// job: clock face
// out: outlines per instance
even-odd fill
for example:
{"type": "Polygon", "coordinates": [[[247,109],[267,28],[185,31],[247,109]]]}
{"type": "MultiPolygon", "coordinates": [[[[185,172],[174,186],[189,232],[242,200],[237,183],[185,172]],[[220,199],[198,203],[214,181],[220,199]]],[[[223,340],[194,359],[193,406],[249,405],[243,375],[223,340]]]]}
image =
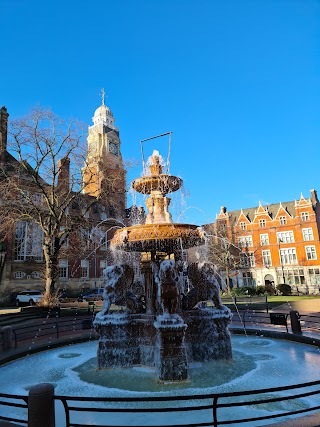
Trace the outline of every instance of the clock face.
{"type": "Polygon", "coordinates": [[[118,155],[118,146],[117,144],[113,142],[109,142],[109,152],[115,155],[118,155]]]}

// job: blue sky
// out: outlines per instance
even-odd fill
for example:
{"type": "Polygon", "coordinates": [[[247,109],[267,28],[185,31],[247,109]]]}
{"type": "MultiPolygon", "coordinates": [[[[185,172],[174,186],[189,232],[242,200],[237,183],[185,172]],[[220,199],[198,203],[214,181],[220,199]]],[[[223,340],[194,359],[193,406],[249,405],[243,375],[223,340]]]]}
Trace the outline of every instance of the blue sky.
{"type": "MultiPolygon", "coordinates": [[[[1,38],[0,104],[7,106],[11,119],[26,114],[33,106],[42,104],[64,118],[74,117],[90,125],[94,110],[101,104],[100,89],[104,87],[108,96],[106,103],[113,112],[120,130],[124,160],[141,160],[139,140],[168,131],[173,131],[170,172],[184,178],[184,190],[174,197],[172,208],[174,219],[199,224],[212,222],[223,204],[230,210],[283,201],[298,199],[301,192],[307,197],[311,188],[320,190],[320,169],[318,165],[320,146],[320,2],[313,0],[99,0],[92,2],[80,0],[0,0],[1,38]]],[[[164,138],[144,146],[147,154],[167,142],[164,138]]],[[[141,165],[129,171],[128,181],[141,174],[141,165]]]]}

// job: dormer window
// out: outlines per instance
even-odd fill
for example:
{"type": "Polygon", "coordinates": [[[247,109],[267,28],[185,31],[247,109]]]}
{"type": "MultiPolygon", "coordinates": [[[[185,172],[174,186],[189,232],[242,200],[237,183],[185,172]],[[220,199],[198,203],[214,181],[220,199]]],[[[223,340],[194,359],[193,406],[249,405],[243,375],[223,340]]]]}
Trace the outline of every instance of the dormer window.
{"type": "Polygon", "coordinates": [[[265,219],[261,219],[260,221],[259,219],[259,224],[260,228],[265,228],[266,226],[266,220],[265,219]]]}
{"type": "Polygon", "coordinates": [[[244,222],[240,222],[240,229],[242,230],[246,230],[247,228],[247,224],[244,222]]]}
{"type": "Polygon", "coordinates": [[[287,222],[287,220],[285,216],[281,216],[279,219],[280,223],[280,225],[285,225],[287,222]]]}
{"type": "Polygon", "coordinates": [[[301,220],[303,221],[307,221],[311,218],[309,218],[309,213],[307,212],[302,212],[301,215],[301,220]]]}

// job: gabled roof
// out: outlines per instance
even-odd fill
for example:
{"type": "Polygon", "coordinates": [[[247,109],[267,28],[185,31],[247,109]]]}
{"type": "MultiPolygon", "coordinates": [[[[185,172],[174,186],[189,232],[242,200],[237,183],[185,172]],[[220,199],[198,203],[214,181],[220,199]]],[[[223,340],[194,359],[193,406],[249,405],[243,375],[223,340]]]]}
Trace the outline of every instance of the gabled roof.
{"type": "MultiPolygon", "coordinates": [[[[295,216],[295,201],[286,202],[278,203],[267,205],[263,207],[267,212],[272,219],[275,218],[278,212],[281,205],[287,211],[290,216],[295,216]]],[[[258,208],[259,207],[251,207],[253,208],[248,208],[231,211],[230,210],[229,215],[230,223],[235,224],[242,212],[252,223],[254,219],[258,208]]]]}

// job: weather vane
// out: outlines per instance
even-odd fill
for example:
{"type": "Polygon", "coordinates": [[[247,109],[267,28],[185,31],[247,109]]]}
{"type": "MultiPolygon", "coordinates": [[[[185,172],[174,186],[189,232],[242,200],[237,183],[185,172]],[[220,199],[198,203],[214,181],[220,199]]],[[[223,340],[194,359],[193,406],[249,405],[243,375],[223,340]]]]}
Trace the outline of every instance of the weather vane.
{"type": "Polygon", "coordinates": [[[105,92],[104,88],[102,88],[101,91],[102,105],[104,105],[106,95],[105,92]]]}

